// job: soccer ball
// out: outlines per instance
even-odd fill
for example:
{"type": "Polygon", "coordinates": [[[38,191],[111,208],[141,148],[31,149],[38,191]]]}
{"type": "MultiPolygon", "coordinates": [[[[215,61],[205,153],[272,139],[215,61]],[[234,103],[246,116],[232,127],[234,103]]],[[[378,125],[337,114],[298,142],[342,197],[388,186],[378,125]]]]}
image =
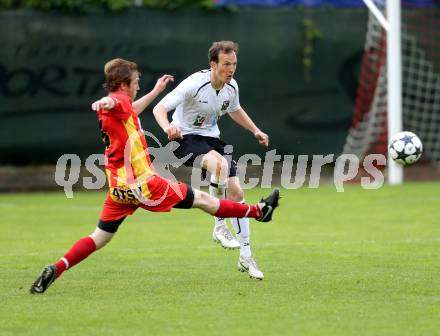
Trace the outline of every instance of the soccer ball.
{"type": "Polygon", "coordinates": [[[420,157],[422,153],[422,143],[418,136],[412,132],[404,131],[405,132],[400,132],[394,135],[390,140],[388,149],[389,155],[394,161],[404,166],[412,164],[417,161],[420,157]]]}

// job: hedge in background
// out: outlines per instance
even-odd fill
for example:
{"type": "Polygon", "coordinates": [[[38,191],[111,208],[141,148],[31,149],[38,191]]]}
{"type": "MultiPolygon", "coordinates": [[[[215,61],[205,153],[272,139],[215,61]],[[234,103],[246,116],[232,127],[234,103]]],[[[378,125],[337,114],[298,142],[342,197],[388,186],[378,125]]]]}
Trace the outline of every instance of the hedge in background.
{"type": "Polygon", "coordinates": [[[214,7],[214,0],[0,0],[0,9],[28,9],[51,10],[58,10],[72,12],[81,12],[95,8],[103,8],[115,11],[133,7],[143,7],[169,9],[188,8],[192,7],[199,8],[210,9],[214,7]]]}

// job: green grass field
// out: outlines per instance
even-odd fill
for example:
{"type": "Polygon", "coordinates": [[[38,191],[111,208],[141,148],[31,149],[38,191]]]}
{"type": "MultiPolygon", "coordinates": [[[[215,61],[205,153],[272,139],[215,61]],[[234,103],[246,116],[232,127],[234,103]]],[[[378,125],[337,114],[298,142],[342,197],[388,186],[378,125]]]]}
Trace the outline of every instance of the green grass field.
{"type": "MultiPolygon", "coordinates": [[[[0,228],[0,335],[305,335],[440,335],[440,183],[420,183],[372,190],[365,190],[357,186],[346,187],[346,192],[338,194],[332,186],[317,189],[283,190],[282,206],[271,223],[252,222],[253,252],[266,277],[264,281],[252,280],[236,269],[238,251],[225,251],[211,241],[211,218],[197,210],[177,210],[167,214],[158,214],[139,211],[125,221],[115,238],[109,245],[66,273],[43,295],[28,295],[29,286],[44,265],[56,261],[78,239],[92,232],[99,216],[105,194],[96,192],[76,193],[74,199],[67,199],[62,193],[20,194],[0,194],[1,223],[0,228]]],[[[256,202],[267,190],[247,191],[247,201],[256,202]]]]}

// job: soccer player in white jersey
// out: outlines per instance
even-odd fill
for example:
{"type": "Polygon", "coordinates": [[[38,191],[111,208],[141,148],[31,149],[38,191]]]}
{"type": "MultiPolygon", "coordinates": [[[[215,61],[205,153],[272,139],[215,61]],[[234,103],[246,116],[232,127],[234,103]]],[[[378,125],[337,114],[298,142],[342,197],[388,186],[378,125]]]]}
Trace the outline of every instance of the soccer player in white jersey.
{"type": "MultiPolygon", "coordinates": [[[[223,115],[227,114],[238,124],[252,133],[261,145],[268,146],[269,136],[260,130],[240,105],[239,98],[239,91],[237,83],[233,78],[237,65],[238,44],[231,41],[220,41],[213,43],[209,50],[208,55],[210,69],[197,72],[185,79],[156,105],[153,111],[157,121],[167,135],[170,141],[177,141],[180,145],[175,151],[175,155],[180,158],[189,157],[185,164],[190,165],[200,164],[201,167],[210,173],[211,177],[209,190],[210,194],[221,199],[226,198],[238,202],[244,202],[244,194],[236,174],[237,167],[234,161],[228,163],[225,157],[224,149],[226,145],[220,138],[220,133],[217,121],[223,115]],[[170,124],[167,113],[175,109],[170,124]]],[[[216,218],[213,233],[213,240],[230,249],[240,248],[240,255],[238,263],[239,270],[246,272],[252,277],[258,279],[263,279],[264,275],[259,269],[251,253],[250,243],[249,218],[231,218],[231,222],[237,234],[238,240],[232,235],[227,226],[224,218],[216,218]]]]}

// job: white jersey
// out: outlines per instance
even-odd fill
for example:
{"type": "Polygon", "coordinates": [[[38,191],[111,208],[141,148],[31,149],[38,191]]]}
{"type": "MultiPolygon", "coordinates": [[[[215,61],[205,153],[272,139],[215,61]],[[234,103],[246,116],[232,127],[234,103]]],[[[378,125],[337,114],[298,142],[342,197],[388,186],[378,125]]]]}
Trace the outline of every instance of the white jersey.
{"type": "Polygon", "coordinates": [[[189,76],[184,80],[172,91],[163,98],[159,103],[168,111],[175,110],[172,116],[172,124],[180,128],[182,135],[189,134],[194,134],[215,137],[219,137],[220,133],[217,123],[218,119],[224,114],[234,112],[240,109],[238,86],[233,78],[230,83],[226,83],[222,89],[217,91],[211,86],[211,70],[203,70],[189,76]]]}

